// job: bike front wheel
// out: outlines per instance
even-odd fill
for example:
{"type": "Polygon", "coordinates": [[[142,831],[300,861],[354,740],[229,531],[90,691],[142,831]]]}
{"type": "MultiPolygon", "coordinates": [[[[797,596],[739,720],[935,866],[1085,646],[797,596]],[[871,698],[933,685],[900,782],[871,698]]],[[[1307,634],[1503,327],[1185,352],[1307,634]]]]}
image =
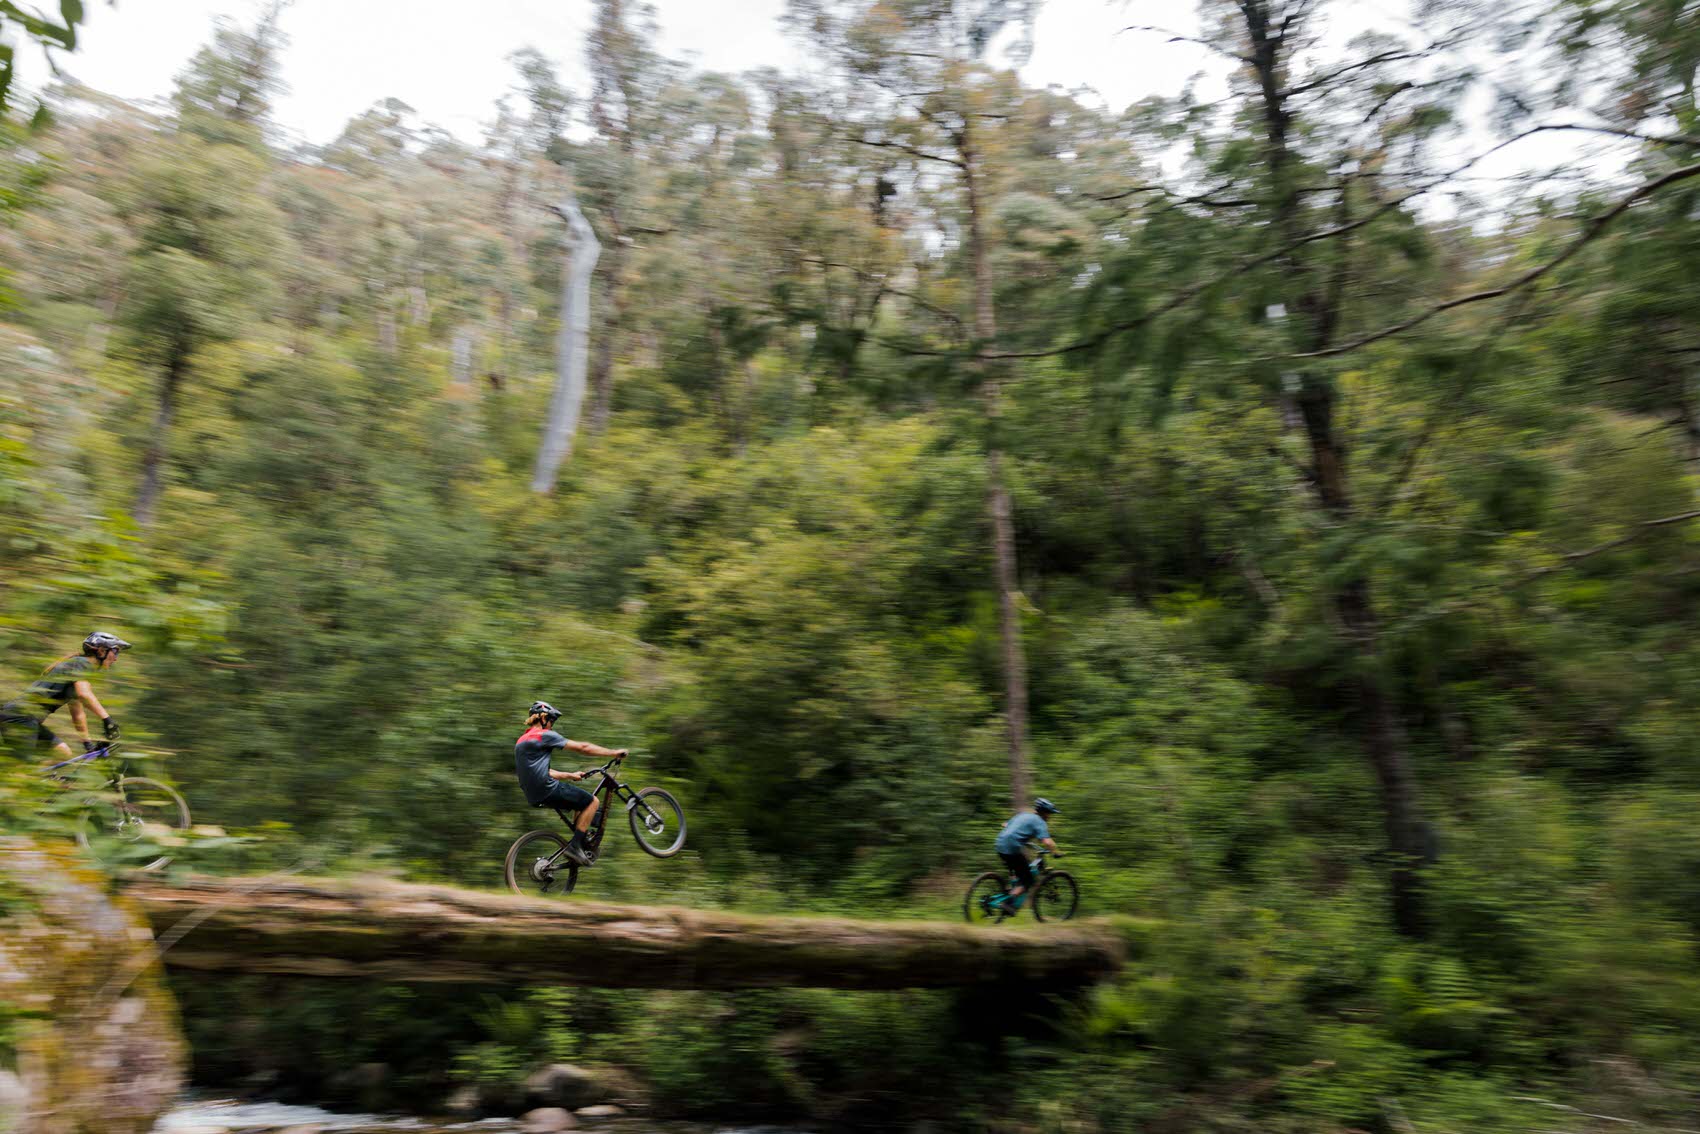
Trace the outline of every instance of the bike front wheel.
{"type": "Polygon", "coordinates": [[[646,788],[636,792],[635,803],[628,809],[632,831],[641,848],[650,855],[660,858],[672,857],[683,848],[686,836],[686,821],[681,805],[669,792],[658,788],[646,788]]]}
{"type": "MultiPolygon", "coordinates": [[[[116,800],[91,806],[79,819],[76,838],[80,845],[107,866],[119,866],[146,852],[149,833],[187,831],[191,823],[188,805],[181,795],[165,783],[142,777],[124,777],[113,788],[116,800]]],[[[140,863],[135,868],[146,871],[160,870],[171,861],[171,854],[162,854],[140,863]]]]}
{"type": "Polygon", "coordinates": [[[572,893],[576,887],[579,865],[566,855],[567,840],[553,831],[539,830],[522,835],[510,848],[505,858],[504,873],[507,886],[513,893],[534,896],[553,896],[572,893]]]}
{"type": "Polygon", "coordinates": [[[1048,871],[1039,881],[1033,899],[1034,917],[1041,922],[1049,920],[1064,921],[1071,919],[1077,911],[1079,900],[1079,888],[1074,878],[1065,871],[1048,871]]]}
{"type": "Polygon", "coordinates": [[[964,901],[964,918],[971,924],[998,924],[1005,916],[1001,908],[992,904],[991,900],[1007,893],[1003,875],[997,872],[985,872],[976,877],[971,883],[964,901]]]}

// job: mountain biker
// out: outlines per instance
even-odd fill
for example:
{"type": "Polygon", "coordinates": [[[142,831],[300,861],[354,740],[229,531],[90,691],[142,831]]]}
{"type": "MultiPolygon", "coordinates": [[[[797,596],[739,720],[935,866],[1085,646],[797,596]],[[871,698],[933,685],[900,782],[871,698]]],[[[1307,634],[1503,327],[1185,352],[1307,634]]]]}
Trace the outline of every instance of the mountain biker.
{"type": "Polygon", "coordinates": [[[556,770],[550,767],[551,752],[562,749],[597,758],[624,760],[628,753],[625,749],[614,750],[586,742],[571,740],[552,730],[561,713],[546,701],[536,701],[530,706],[525,732],[518,738],[515,748],[516,774],[528,802],[535,807],[550,807],[565,811],[578,811],[572,838],[565,853],[581,865],[590,865],[585,848],[585,833],[599,806],[599,800],[590,792],[575,785],[588,773],[556,770]]]}
{"type": "Polygon", "coordinates": [[[86,675],[110,668],[119,654],[131,644],[105,631],[93,631],[83,640],[81,655],[71,655],[53,664],[17,698],[0,706],[0,738],[15,747],[20,757],[27,747],[54,749],[65,759],[72,758],[71,748],[46,726],[45,719],[63,705],[68,705],[72,723],[86,751],[94,746],[89,736],[85,706],[102,722],[104,737],[110,741],[119,735],[119,725],[97,698],[86,675]]]}
{"type": "Polygon", "coordinates": [[[1058,813],[1058,808],[1045,797],[1036,799],[1031,810],[1019,812],[1006,823],[995,840],[994,848],[1005,865],[1015,877],[1016,884],[1010,888],[1002,903],[1012,912],[1020,907],[1023,893],[1034,884],[1034,874],[1024,851],[1025,845],[1037,839],[1059,857],[1064,856],[1051,836],[1047,818],[1058,813]]]}

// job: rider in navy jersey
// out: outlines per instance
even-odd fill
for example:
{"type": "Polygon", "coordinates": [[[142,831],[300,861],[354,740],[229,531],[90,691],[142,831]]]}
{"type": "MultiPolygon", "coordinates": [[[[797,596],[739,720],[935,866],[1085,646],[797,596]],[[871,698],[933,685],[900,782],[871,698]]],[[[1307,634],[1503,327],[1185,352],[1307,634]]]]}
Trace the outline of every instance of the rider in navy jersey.
{"type": "Polygon", "coordinates": [[[583,866],[590,862],[584,847],[585,833],[599,806],[599,801],[592,793],[575,785],[587,773],[552,769],[550,765],[552,752],[565,750],[597,758],[623,760],[628,752],[624,749],[609,749],[590,743],[568,739],[553,729],[561,713],[547,702],[537,701],[529,709],[526,731],[518,738],[515,748],[516,774],[526,798],[532,806],[578,812],[571,841],[565,853],[583,866]]]}

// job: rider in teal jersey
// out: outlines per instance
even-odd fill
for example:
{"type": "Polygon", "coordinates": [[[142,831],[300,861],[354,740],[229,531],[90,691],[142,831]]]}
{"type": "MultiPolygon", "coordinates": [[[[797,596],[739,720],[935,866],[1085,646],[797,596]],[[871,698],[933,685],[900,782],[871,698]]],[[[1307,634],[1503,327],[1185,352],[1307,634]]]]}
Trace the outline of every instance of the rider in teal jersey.
{"type": "Polygon", "coordinates": [[[1033,870],[1024,850],[1025,845],[1037,840],[1059,857],[1064,856],[1051,836],[1047,818],[1058,813],[1058,808],[1047,799],[1042,797],[1036,800],[1031,810],[1019,813],[1006,822],[995,841],[994,848],[1015,879],[1015,883],[1001,899],[994,899],[994,905],[1000,902],[1011,912],[1019,910],[1024,892],[1034,884],[1033,870]]]}

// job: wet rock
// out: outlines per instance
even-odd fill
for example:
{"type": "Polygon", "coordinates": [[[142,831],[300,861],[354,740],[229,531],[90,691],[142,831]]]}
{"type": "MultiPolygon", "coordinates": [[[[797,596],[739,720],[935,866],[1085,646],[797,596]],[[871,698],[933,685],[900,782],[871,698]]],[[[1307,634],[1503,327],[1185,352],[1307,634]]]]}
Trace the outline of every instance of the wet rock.
{"type": "Polygon", "coordinates": [[[444,1109],[451,1117],[466,1119],[477,1116],[481,1108],[481,1098],[477,1085],[466,1084],[456,1088],[443,1103],[444,1109]]]}
{"type": "Polygon", "coordinates": [[[618,1105],[610,1104],[597,1104],[578,1108],[574,1113],[577,1117],[591,1119],[619,1117],[625,1114],[624,1109],[618,1105]]]}
{"type": "Polygon", "coordinates": [[[596,1073],[588,1069],[571,1064],[559,1063],[540,1068],[527,1077],[524,1084],[527,1099],[530,1103],[552,1107],[574,1108],[606,1101],[605,1093],[596,1073]]]}
{"type": "Polygon", "coordinates": [[[390,1070],[387,1064],[380,1062],[366,1062],[340,1071],[330,1077],[326,1085],[337,1095],[353,1101],[362,1109],[381,1109],[388,1101],[385,1090],[390,1080],[390,1070]]]}
{"type": "Polygon", "coordinates": [[[174,1005],[162,981],[148,924],[123,899],[107,894],[104,880],[65,847],[18,837],[0,837],[0,883],[9,900],[0,919],[0,1001],[26,1016],[17,1041],[16,1078],[33,1121],[18,1128],[30,1134],[144,1134],[170,1106],[184,1082],[185,1054],[174,1005]]]}
{"type": "Polygon", "coordinates": [[[627,1110],[644,1110],[648,1104],[648,1095],[646,1089],[633,1075],[621,1068],[609,1066],[598,1068],[596,1073],[603,1097],[596,1101],[620,1105],[627,1110]]]}
{"type": "Polygon", "coordinates": [[[526,1134],[552,1134],[573,1129],[576,1125],[576,1120],[571,1112],[559,1107],[543,1107],[526,1112],[520,1119],[521,1130],[526,1134]]]}
{"type": "Polygon", "coordinates": [[[0,1069],[0,1130],[11,1130],[17,1125],[16,1117],[25,1113],[29,1108],[29,1093],[21,1078],[13,1072],[0,1069]]]}

